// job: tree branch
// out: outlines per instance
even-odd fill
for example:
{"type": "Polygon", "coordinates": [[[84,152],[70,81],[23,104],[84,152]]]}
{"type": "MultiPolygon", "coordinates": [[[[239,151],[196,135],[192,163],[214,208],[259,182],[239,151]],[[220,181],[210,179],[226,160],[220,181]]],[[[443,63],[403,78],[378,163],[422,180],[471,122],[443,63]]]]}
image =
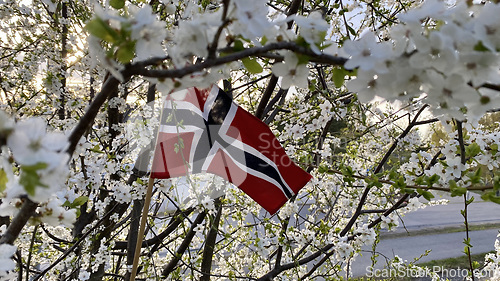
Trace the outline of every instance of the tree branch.
{"type": "Polygon", "coordinates": [[[181,258],[183,254],[188,247],[192,240],[196,232],[194,228],[203,221],[206,215],[206,212],[199,213],[186,235],[186,236],[181,244],[178,248],[174,256],[170,262],[165,266],[162,272],[162,277],[167,277],[175,268],[177,264],[181,258]]]}
{"type": "Polygon", "coordinates": [[[21,231],[28,221],[33,215],[38,207],[38,203],[36,203],[27,198],[25,198],[24,202],[19,212],[13,219],[5,232],[0,239],[0,244],[13,244],[15,240],[19,235],[21,231]]]}
{"type": "Polygon", "coordinates": [[[261,98],[257,108],[255,114],[256,117],[262,120],[264,116],[264,111],[273,93],[278,81],[278,77],[274,75],[272,75],[266,88],[261,98]]]}
{"type": "Polygon", "coordinates": [[[49,271],[59,263],[62,261],[72,252],[80,245],[80,243],[84,242],[86,237],[90,234],[96,229],[107,219],[113,214],[117,205],[116,205],[108,211],[94,226],[85,233],[69,248],[55,261],[46,268],[38,275],[34,277],[33,281],[39,280],[41,278],[49,271]]]}
{"type": "Polygon", "coordinates": [[[295,42],[274,42],[261,47],[254,47],[213,59],[208,59],[202,62],[190,65],[180,69],[169,69],[165,70],[155,69],[147,69],[143,67],[131,67],[131,74],[157,78],[181,78],[187,75],[212,67],[221,65],[235,61],[241,60],[243,58],[253,56],[258,56],[274,50],[288,50],[305,55],[310,56],[310,61],[332,65],[343,65],[347,60],[346,58],[328,55],[326,54],[317,54],[308,48],[297,45],[295,42]]]}
{"type": "Polygon", "coordinates": [[[118,88],[119,82],[116,78],[110,75],[103,85],[102,89],[96,96],[90,105],[86,112],[80,119],[78,123],[73,130],[69,137],[69,147],[66,152],[70,155],[72,155],[80,139],[88,128],[93,124],[95,118],[99,111],[101,107],[107,99],[110,94],[118,88]]]}
{"type": "MultiPolygon", "coordinates": [[[[399,142],[408,134],[415,125],[415,123],[420,115],[429,105],[424,105],[416,114],[413,119],[410,123],[400,136],[395,140],[378,165],[372,174],[376,174],[380,172],[387,161],[397,147],[399,142]]],[[[355,212],[347,224],[341,232],[339,236],[345,236],[349,230],[350,230],[361,213],[362,208],[368,196],[371,187],[366,187],[361,197],[355,212]]]]}
{"type": "Polygon", "coordinates": [[[210,281],[212,262],[214,250],[222,211],[222,203],[220,199],[221,198],[217,198],[215,204],[217,208],[217,212],[211,223],[210,228],[205,240],[205,244],[203,252],[203,258],[201,266],[201,271],[203,275],[201,276],[200,281],[210,281]]]}

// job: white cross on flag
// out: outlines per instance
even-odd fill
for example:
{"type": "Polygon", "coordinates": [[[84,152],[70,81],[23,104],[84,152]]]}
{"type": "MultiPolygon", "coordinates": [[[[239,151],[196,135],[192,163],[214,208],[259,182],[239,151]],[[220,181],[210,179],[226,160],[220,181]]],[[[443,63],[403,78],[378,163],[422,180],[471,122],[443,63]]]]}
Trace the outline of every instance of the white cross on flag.
{"type": "Polygon", "coordinates": [[[170,95],[166,98],[161,119],[151,174],[151,178],[169,178],[204,172],[211,173],[222,177],[240,188],[271,214],[275,213],[287,200],[293,196],[310,180],[311,176],[294,163],[287,155],[277,139],[266,124],[237,105],[225,92],[215,85],[208,89],[190,88],[184,91],[185,97],[181,100],[173,99],[170,95]]]}

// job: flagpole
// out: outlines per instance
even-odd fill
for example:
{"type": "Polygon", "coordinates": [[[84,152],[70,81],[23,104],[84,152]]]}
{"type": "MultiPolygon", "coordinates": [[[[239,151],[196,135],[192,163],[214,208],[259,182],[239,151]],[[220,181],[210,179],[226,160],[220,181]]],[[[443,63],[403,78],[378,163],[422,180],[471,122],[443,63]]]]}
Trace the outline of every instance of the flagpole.
{"type": "Polygon", "coordinates": [[[140,226],[135,249],[133,264],[130,281],[134,281],[137,273],[138,265],[139,258],[141,253],[142,245],[145,229],[148,214],[149,206],[151,201],[153,185],[154,185],[154,178],[149,177],[147,190],[144,203],[143,208],[140,224],[140,226]]]}
{"type": "MultiPolygon", "coordinates": [[[[145,197],[141,218],[139,230],[136,243],[133,262],[131,275],[129,281],[134,281],[137,274],[138,264],[139,258],[141,253],[142,245],[148,213],[151,200],[153,187],[154,183],[154,178],[151,177],[153,171],[151,171],[148,181],[148,185],[145,197]]],[[[161,124],[163,114],[164,98],[163,96],[161,100],[162,100],[159,120],[161,124]]],[[[155,152],[156,150],[157,141],[159,136],[160,126],[156,132],[156,136],[154,150],[155,152]]]]}

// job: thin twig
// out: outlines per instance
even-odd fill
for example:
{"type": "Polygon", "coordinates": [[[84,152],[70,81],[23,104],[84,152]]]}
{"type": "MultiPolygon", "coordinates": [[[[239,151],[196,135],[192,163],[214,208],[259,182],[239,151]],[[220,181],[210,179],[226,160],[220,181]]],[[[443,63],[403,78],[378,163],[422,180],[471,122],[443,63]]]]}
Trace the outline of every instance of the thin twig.
{"type": "Polygon", "coordinates": [[[85,241],[85,238],[101,225],[114,211],[115,209],[118,205],[115,205],[90,229],[85,233],[69,248],[55,261],[41,272],[40,274],[34,277],[33,281],[39,280],[41,278],[49,271],[65,258],[72,252],[84,241],[85,241]]]}

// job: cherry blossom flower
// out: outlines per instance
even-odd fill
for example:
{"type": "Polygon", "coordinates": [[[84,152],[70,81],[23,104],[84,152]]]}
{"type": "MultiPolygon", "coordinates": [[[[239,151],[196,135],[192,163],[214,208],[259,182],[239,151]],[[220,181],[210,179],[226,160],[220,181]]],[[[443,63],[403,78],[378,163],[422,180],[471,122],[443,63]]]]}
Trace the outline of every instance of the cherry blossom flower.
{"type": "Polygon", "coordinates": [[[409,211],[414,211],[421,208],[424,208],[425,206],[424,204],[420,202],[418,197],[414,197],[410,199],[406,207],[408,210],[409,211]]]}
{"type": "Polygon", "coordinates": [[[447,167],[446,170],[445,168],[447,177],[451,176],[455,178],[461,178],[462,174],[462,171],[466,170],[465,169],[465,165],[461,163],[461,161],[460,157],[453,157],[446,160],[447,167]]]}
{"type": "Polygon", "coordinates": [[[143,60],[152,57],[161,57],[166,55],[161,44],[166,36],[166,30],[164,26],[161,22],[157,21],[156,17],[152,12],[151,6],[145,5],[142,9],[135,6],[130,6],[131,14],[133,15],[132,26],[132,33],[131,35],[132,39],[137,40],[136,45],[136,60],[143,60]]]}
{"type": "Polygon", "coordinates": [[[421,20],[430,17],[439,19],[443,15],[444,15],[447,9],[447,6],[444,0],[427,0],[422,3],[422,5],[415,9],[410,10],[410,11],[403,14],[398,15],[398,18],[404,22],[408,22],[417,23],[421,20]]]}
{"type": "Polygon", "coordinates": [[[266,30],[270,28],[270,23],[267,17],[267,13],[266,0],[256,0],[252,1],[240,0],[234,0],[232,6],[233,10],[230,14],[238,21],[230,26],[235,34],[240,34],[244,37],[251,40],[256,44],[260,44],[258,38],[265,34],[266,30]]]}
{"type": "Polygon", "coordinates": [[[13,245],[7,244],[1,244],[0,247],[0,277],[6,272],[15,269],[16,263],[11,259],[14,254],[17,250],[17,247],[13,245]]]}
{"type": "Polygon", "coordinates": [[[464,53],[460,54],[459,58],[459,62],[453,72],[463,76],[465,81],[470,81],[474,87],[478,87],[485,83],[491,83],[496,84],[500,82],[500,74],[497,68],[499,62],[500,62],[498,54],[487,52],[481,52],[471,51],[464,53]]]}
{"type": "Polygon", "coordinates": [[[200,57],[206,57],[208,54],[207,46],[209,41],[206,31],[206,27],[204,22],[199,20],[195,20],[191,21],[181,21],[175,35],[175,39],[178,44],[170,52],[181,57],[176,59],[182,66],[183,61],[180,59],[189,54],[194,55],[200,57]]]}
{"type": "Polygon", "coordinates": [[[0,110],[0,136],[5,136],[9,134],[12,131],[14,124],[13,120],[3,111],[0,110]]]}
{"type": "Polygon", "coordinates": [[[383,216],[381,217],[382,221],[380,225],[383,229],[393,230],[399,225],[399,221],[391,215],[387,216],[383,216]]]}
{"type": "Polygon", "coordinates": [[[336,245],[335,250],[336,248],[336,259],[340,261],[343,260],[347,259],[353,253],[354,249],[351,244],[344,242],[340,242],[336,245]]]}
{"type": "Polygon", "coordinates": [[[281,88],[286,89],[293,85],[302,88],[308,88],[308,78],[309,70],[305,64],[298,64],[298,59],[296,55],[292,53],[288,52],[285,56],[285,62],[280,62],[273,65],[272,70],[275,75],[282,77],[281,84],[281,88]]]}
{"type": "Polygon", "coordinates": [[[295,124],[291,129],[291,133],[293,138],[298,139],[303,137],[304,131],[305,131],[303,127],[297,124],[295,124]]]}
{"type": "Polygon", "coordinates": [[[412,67],[420,69],[426,69],[433,68],[441,72],[452,69],[458,61],[458,56],[453,46],[453,40],[446,35],[440,32],[432,32],[429,36],[428,40],[421,40],[415,41],[416,47],[418,51],[412,55],[409,61],[412,67]]]}
{"type": "Polygon", "coordinates": [[[321,110],[322,114],[322,115],[329,114],[330,114],[333,107],[330,101],[328,100],[327,99],[324,103],[319,106],[321,110]]]}
{"type": "Polygon", "coordinates": [[[425,86],[427,94],[427,100],[432,104],[438,104],[440,110],[443,110],[449,113],[456,118],[462,119],[464,115],[457,110],[461,108],[467,103],[473,102],[478,99],[478,93],[464,81],[463,77],[455,74],[445,77],[433,71],[427,71],[429,79],[425,86]]]}
{"type": "Polygon", "coordinates": [[[306,129],[309,131],[315,131],[321,129],[321,124],[318,119],[313,119],[311,123],[306,125],[306,129]]]}
{"type": "Polygon", "coordinates": [[[89,279],[90,277],[90,273],[87,271],[83,270],[81,271],[80,272],[78,278],[80,280],[85,281],[89,279]]]}
{"type": "Polygon", "coordinates": [[[296,23],[300,28],[299,35],[308,43],[310,47],[315,53],[320,54],[321,52],[316,44],[322,43],[325,38],[326,31],[330,28],[329,24],[323,19],[321,12],[316,11],[309,13],[308,17],[305,17],[297,15],[293,17],[296,23]]]}
{"type": "Polygon", "coordinates": [[[50,201],[39,208],[39,212],[41,215],[40,220],[44,223],[54,226],[62,225],[71,226],[76,220],[76,209],[71,209],[67,210],[62,206],[63,202],[56,198],[52,198],[50,201]]]}
{"type": "Polygon", "coordinates": [[[124,66],[116,61],[112,59],[108,58],[108,57],[105,51],[101,46],[99,38],[93,36],[89,36],[88,39],[89,52],[94,59],[92,60],[91,67],[96,67],[98,64],[108,71],[117,79],[121,82],[123,82],[124,78],[121,72],[124,68],[124,66]]]}
{"type": "Polygon", "coordinates": [[[346,83],[347,88],[356,93],[358,98],[361,102],[369,102],[373,100],[375,96],[380,96],[382,97],[390,93],[389,88],[393,79],[391,79],[392,75],[378,75],[372,71],[360,71],[355,79],[351,80],[346,83]]]}
{"type": "Polygon", "coordinates": [[[477,37],[482,43],[484,46],[492,51],[496,51],[500,46],[500,23],[497,17],[500,12],[500,5],[489,2],[484,5],[484,6],[474,23],[474,30],[477,37]]]}
{"type": "Polygon", "coordinates": [[[7,143],[12,151],[15,160],[22,165],[34,165],[38,163],[47,163],[51,169],[60,165],[61,161],[61,154],[60,152],[64,150],[68,144],[67,139],[63,134],[57,133],[46,133],[46,124],[44,120],[40,118],[30,118],[32,119],[23,120],[16,124],[14,132],[8,138],[7,143]]]}
{"type": "Polygon", "coordinates": [[[380,43],[376,41],[375,33],[371,32],[367,32],[360,39],[355,41],[348,40],[343,44],[342,50],[352,57],[343,65],[347,69],[353,69],[358,67],[363,70],[367,71],[376,68],[379,72],[383,72],[386,67],[384,61],[392,56],[391,47],[385,42],[380,43]]]}
{"type": "Polygon", "coordinates": [[[486,88],[481,88],[477,90],[480,94],[480,96],[473,100],[467,103],[467,109],[469,114],[473,116],[482,116],[490,109],[500,108],[500,92],[486,88]]]}
{"type": "Polygon", "coordinates": [[[198,224],[193,230],[196,232],[203,232],[205,228],[202,224],[198,224]]]}

